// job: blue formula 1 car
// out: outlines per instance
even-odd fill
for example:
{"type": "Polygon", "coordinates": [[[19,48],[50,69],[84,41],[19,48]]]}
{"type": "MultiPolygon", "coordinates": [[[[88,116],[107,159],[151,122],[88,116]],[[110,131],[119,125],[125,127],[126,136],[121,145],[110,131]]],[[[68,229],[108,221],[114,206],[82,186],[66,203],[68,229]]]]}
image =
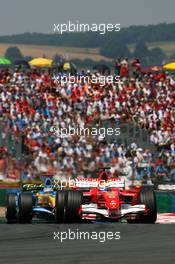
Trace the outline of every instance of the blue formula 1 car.
{"type": "Polygon", "coordinates": [[[75,222],[79,222],[81,219],[81,214],[80,209],[82,201],[82,193],[72,190],[59,190],[54,188],[50,179],[51,178],[47,178],[44,184],[24,184],[21,191],[16,192],[18,193],[9,193],[7,197],[7,202],[6,215],[7,223],[12,223],[16,222],[23,223],[30,223],[34,217],[35,218],[50,220],[53,220],[57,223],[69,222],[70,223],[75,222]]]}

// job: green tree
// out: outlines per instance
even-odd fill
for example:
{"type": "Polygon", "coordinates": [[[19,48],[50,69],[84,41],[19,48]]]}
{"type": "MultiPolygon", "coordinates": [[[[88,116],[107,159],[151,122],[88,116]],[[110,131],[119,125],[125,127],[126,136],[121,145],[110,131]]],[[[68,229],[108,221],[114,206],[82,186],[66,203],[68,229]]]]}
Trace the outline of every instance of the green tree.
{"type": "Polygon", "coordinates": [[[149,52],[149,64],[152,66],[158,65],[162,65],[164,59],[165,61],[166,57],[166,56],[164,52],[163,52],[161,48],[157,47],[152,49],[149,52]]]}
{"type": "Polygon", "coordinates": [[[8,47],[6,51],[4,56],[6,56],[4,57],[10,60],[13,61],[20,59],[23,59],[23,56],[19,48],[15,46],[13,47],[8,47]]]}
{"type": "Polygon", "coordinates": [[[129,58],[131,55],[129,50],[126,45],[125,45],[122,43],[111,42],[109,43],[107,42],[100,50],[100,54],[102,55],[110,58],[125,57],[129,58]]]}
{"type": "Polygon", "coordinates": [[[134,54],[133,52],[134,57],[143,58],[144,58],[148,57],[149,53],[149,51],[145,43],[143,42],[139,42],[135,47],[134,54]]]}

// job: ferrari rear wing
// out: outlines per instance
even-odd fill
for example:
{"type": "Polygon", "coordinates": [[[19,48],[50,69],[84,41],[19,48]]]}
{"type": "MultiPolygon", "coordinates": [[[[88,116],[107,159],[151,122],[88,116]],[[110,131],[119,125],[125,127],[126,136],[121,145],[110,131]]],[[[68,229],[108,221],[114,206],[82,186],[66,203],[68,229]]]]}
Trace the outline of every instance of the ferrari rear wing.
{"type": "Polygon", "coordinates": [[[75,180],[76,187],[81,188],[101,188],[105,187],[118,188],[123,188],[125,187],[125,183],[124,179],[120,178],[113,178],[109,179],[106,181],[101,179],[87,178],[80,178],[75,180]]]}

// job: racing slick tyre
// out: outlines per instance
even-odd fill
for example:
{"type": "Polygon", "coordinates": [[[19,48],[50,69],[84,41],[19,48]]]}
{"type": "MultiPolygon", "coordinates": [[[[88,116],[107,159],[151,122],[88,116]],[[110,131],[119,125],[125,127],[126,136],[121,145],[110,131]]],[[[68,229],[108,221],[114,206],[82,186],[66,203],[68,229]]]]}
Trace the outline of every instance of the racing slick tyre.
{"type": "Polygon", "coordinates": [[[17,219],[16,201],[16,194],[14,193],[9,193],[7,197],[7,204],[6,215],[7,223],[12,223],[16,221],[17,219]]]}
{"type": "Polygon", "coordinates": [[[147,214],[140,215],[139,219],[133,220],[128,220],[129,223],[155,223],[157,219],[157,207],[155,193],[153,189],[149,187],[145,186],[144,187],[143,186],[138,194],[138,203],[141,204],[145,204],[148,211],[147,210],[147,214]]]}
{"type": "Polygon", "coordinates": [[[82,216],[80,210],[80,209],[82,202],[82,197],[83,197],[81,192],[77,191],[70,190],[67,192],[66,203],[66,222],[71,223],[76,223],[81,221],[82,220],[82,216]]]}
{"type": "Polygon", "coordinates": [[[142,215],[140,218],[140,222],[143,223],[155,223],[157,219],[157,205],[156,200],[155,193],[153,189],[149,187],[142,187],[142,188],[139,193],[139,201],[141,204],[145,204],[148,211],[146,215],[142,215]]]}
{"type": "Polygon", "coordinates": [[[55,219],[56,223],[64,223],[65,221],[65,212],[66,208],[65,205],[66,201],[67,191],[58,191],[56,195],[56,200],[55,215],[55,219]]]}
{"type": "Polygon", "coordinates": [[[19,196],[19,222],[22,223],[30,223],[32,219],[33,205],[33,197],[31,193],[21,193],[19,196]]]}

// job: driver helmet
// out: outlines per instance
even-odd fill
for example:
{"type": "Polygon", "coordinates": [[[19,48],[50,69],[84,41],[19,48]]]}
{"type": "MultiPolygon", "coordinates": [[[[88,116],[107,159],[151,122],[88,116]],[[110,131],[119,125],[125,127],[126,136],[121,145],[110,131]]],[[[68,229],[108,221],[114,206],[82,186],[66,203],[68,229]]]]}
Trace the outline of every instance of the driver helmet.
{"type": "Polygon", "coordinates": [[[50,178],[47,178],[45,182],[43,191],[46,192],[52,192],[53,190],[52,183],[50,178]]]}
{"type": "Polygon", "coordinates": [[[99,185],[99,189],[102,191],[107,191],[108,189],[107,184],[103,182],[100,182],[99,185]]]}

